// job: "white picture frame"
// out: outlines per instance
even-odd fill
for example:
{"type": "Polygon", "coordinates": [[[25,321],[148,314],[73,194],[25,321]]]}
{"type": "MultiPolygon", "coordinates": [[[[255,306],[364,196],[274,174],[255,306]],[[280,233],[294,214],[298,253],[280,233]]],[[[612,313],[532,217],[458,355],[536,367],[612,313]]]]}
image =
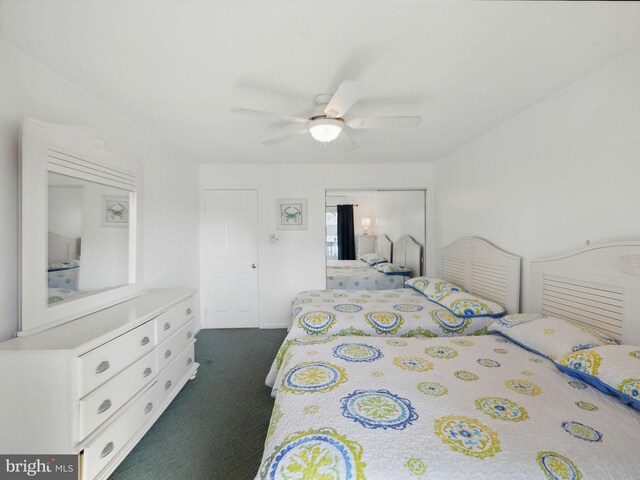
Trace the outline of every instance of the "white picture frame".
{"type": "Polygon", "coordinates": [[[102,227],[111,227],[128,228],[129,226],[130,207],[129,202],[129,198],[124,196],[103,196],[102,211],[102,227]]]}
{"type": "Polygon", "coordinates": [[[304,230],[308,229],[307,214],[308,216],[307,203],[307,198],[297,198],[292,199],[276,199],[276,226],[278,230],[304,230]]]}

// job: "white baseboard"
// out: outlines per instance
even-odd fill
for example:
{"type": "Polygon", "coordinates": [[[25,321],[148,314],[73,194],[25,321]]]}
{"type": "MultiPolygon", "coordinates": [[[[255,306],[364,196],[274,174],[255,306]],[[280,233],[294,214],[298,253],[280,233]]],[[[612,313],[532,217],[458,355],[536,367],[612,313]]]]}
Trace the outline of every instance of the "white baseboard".
{"type": "Polygon", "coordinates": [[[260,325],[259,329],[287,329],[289,326],[289,321],[285,323],[284,323],[260,325]]]}

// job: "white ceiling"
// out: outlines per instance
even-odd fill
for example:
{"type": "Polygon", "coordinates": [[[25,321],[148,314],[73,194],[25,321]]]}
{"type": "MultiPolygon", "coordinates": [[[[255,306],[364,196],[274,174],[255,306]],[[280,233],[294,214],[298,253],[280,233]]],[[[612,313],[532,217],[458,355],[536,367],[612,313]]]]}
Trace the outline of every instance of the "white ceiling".
{"type": "Polygon", "coordinates": [[[206,162],[359,162],[432,161],[481,135],[640,43],[640,2],[449,2],[324,0],[320,2],[301,1],[109,0],[0,0],[0,36],[85,90],[98,99],[206,162]],[[311,114],[315,94],[332,93],[343,79],[359,79],[365,87],[364,99],[351,111],[359,116],[421,114],[424,122],[414,130],[353,133],[361,148],[348,153],[330,145],[327,149],[306,136],[274,146],[263,146],[262,142],[288,130],[286,125],[263,118],[232,114],[230,109],[239,106],[303,116],[311,114]]]}

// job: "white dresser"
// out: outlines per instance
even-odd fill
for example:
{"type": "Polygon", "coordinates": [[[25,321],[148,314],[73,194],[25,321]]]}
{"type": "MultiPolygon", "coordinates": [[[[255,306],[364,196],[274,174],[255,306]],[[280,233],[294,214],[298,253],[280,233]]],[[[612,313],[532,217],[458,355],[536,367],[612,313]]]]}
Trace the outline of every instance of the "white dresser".
{"type": "Polygon", "coordinates": [[[16,338],[0,344],[0,433],[0,452],[8,454],[52,454],[79,453],[82,480],[107,478],[148,430],[189,379],[195,377],[199,365],[194,358],[195,335],[199,329],[193,298],[196,291],[187,289],[151,290],[135,298],[34,335],[16,338]]]}
{"type": "Polygon", "coordinates": [[[358,258],[362,255],[369,253],[376,253],[376,235],[357,235],[355,241],[356,239],[356,258],[358,258]]]}

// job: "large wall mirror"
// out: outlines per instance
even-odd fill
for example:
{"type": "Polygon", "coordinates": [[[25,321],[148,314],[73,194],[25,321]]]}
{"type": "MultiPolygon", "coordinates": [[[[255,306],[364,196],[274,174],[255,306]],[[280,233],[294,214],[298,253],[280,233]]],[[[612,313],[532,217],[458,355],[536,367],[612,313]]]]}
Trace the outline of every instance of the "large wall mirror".
{"type": "Polygon", "coordinates": [[[325,201],[325,245],[327,264],[327,289],[382,290],[403,288],[406,278],[423,274],[425,270],[426,220],[426,189],[380,189],[376,190],[327,190],[325,201]],[[393,267],[389,265],[383,267],[384,262],[407,268],[406,276],[392,271],[393,267]],[[370,262],[361,261],[361,257],[368,254],[372,255],[370,262]]]}
{"type": "Polygon", "coordinates": [[[141,292],[141,275],[137,236],[140,217],[137,207],[140,201],[140,170],[122,165],[122,156],[103,138],[88,129],[48,124],[27,118],[23,125],[22,152],[22,192],[21,320],[20,335],[34,333],[79,317],[129,298],[141,292]]]}

